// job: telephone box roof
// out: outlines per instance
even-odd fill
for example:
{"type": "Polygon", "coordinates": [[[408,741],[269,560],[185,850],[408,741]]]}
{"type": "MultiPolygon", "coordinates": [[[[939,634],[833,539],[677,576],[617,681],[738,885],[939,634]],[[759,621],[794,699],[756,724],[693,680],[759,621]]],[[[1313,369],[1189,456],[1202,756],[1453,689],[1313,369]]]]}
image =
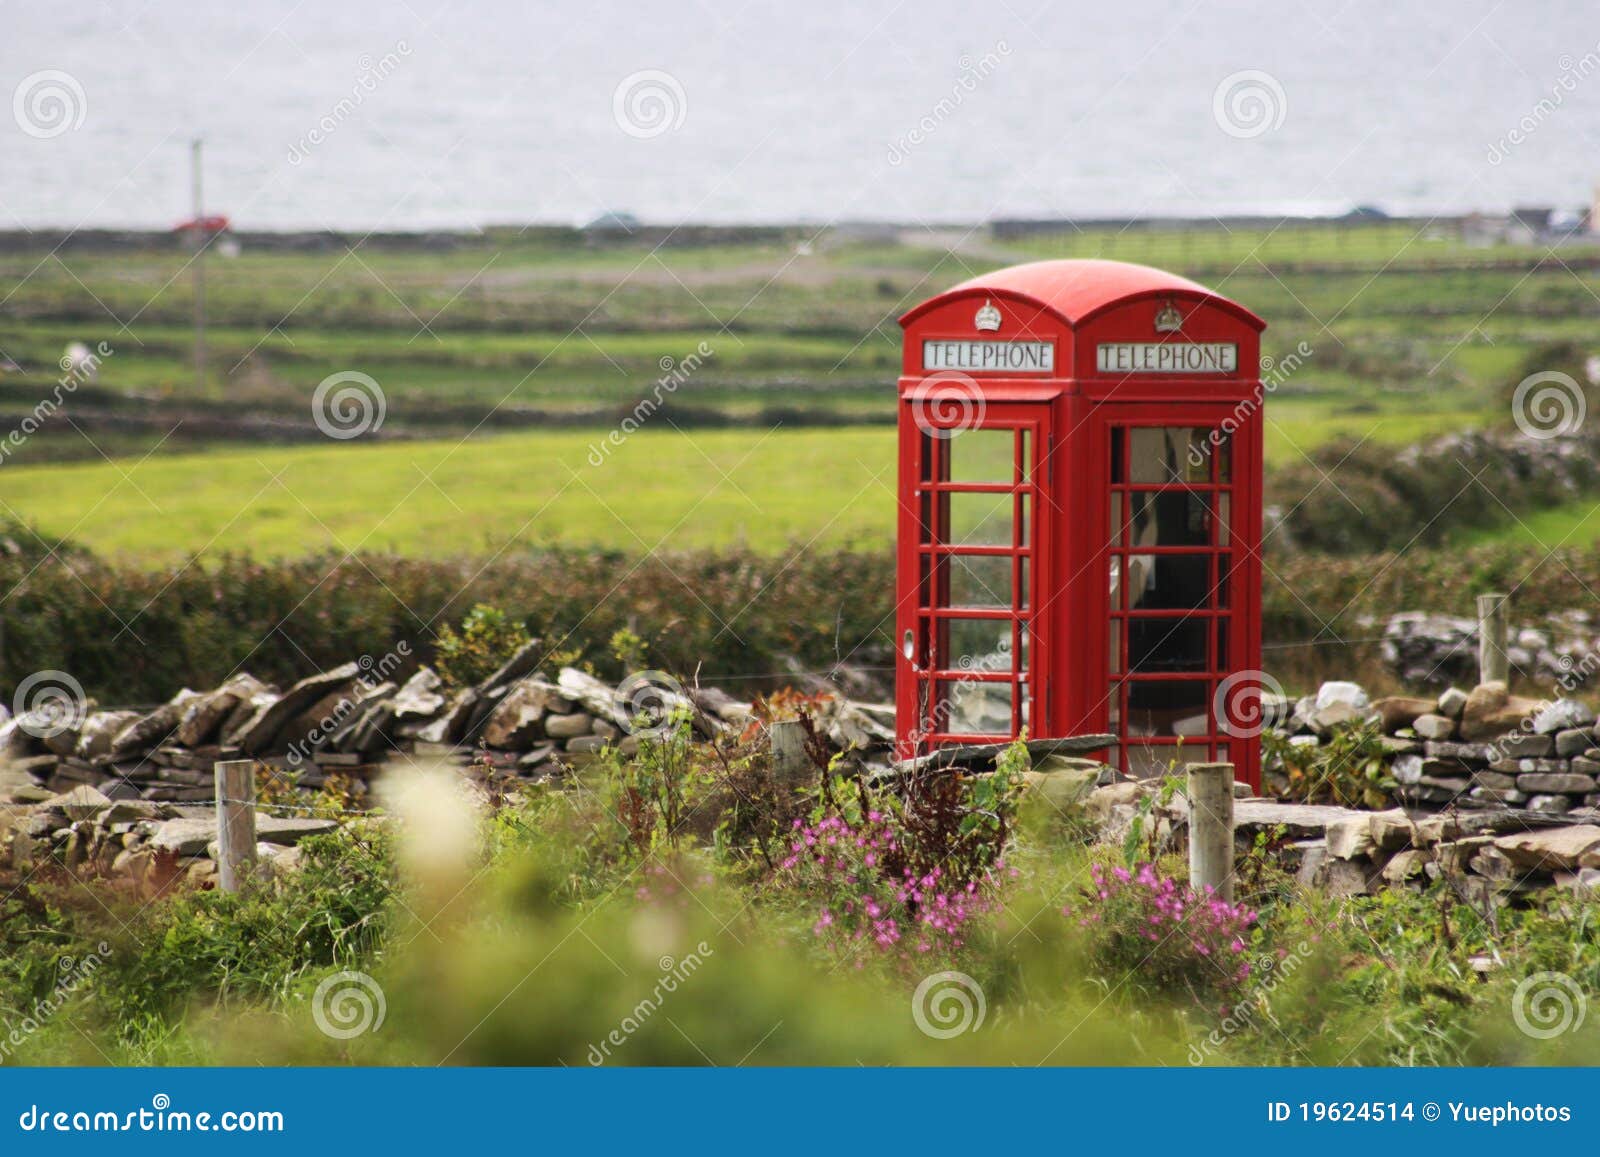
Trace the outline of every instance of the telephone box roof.
{"type": "Polygon", "coordinates": [[[926,312],[954,298],[983,293],[1023,300],[1055,313],[1069,326],[1077,326],[1106,308],[1131,300],[1181,294],[1200,298],[1260,330],[1266,323],[1251,311],[1197,283],[1171,273],[1143,265],[1099,259],[1065,259],[1033,262],[1004,268],[972,278],[916,306],[899,319],[904,327],[926,312]]]}

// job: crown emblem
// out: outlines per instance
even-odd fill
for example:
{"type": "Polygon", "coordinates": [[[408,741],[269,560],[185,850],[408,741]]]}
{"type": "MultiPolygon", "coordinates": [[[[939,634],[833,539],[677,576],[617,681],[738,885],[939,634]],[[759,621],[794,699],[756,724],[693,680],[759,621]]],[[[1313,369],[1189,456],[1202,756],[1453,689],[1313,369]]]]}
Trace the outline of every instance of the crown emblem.
{"type": "Polygon", "coordinates": [[[1172,301],[1164,302],[1161,309],[1156,313],[1154,325],[1155,331],[1159,333],[1168,333],[1175,332],[1181,329],[1183,317],[1172,301]]]}
{"type": "Polygon", "coordinates": [[[984,304],[977,312],[974,319],[975,328],[981,331],[998,331],[1001,325],[1002,318],[1000,312],[991,301],[986,300],[984,304]]]}

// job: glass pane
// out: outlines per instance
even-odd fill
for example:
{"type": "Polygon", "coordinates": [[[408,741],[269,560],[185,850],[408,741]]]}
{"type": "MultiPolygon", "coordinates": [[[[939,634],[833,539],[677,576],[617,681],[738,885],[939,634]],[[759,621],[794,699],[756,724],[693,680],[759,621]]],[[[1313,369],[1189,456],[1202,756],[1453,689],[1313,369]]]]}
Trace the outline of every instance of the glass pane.
{"type": "Polygon", "coordinates": [[[1230,545],[1231,498],[1226,494],[1213,494],[1210,503],[1216,545],[1226,548],[1230,545]]]}
{"type": "Polygon", "coordinates": [[[1140,427],[1129,428],[1129,481],[1138,484],[1168,484],[1186,482],[1191,468],[1188,457],[1192,441],[1204,444],[1204,431],[1183,427],[1140,427]]]}
{"type": "Polygon", "coordinates": [[[1215,620],[1216,626],[1216,671],[1229,671],[1229,654],[1228,643],[1230,618],[1223,616],[1215,620]]]}
{"type": "Polygon", "coordinates": [[[975,619],[953,618],[943,620],[943,635],[942,664],[945,669],[987,674],[1012,670],[1012,619],[975,619]]]}
{"type": "Polygon", "coordinates": [[[1231,482],[1231,437],[1219,430],[1215,433],[1218,440],[1213,454],[1216,462],[1217,482],[1225,484],[1231,482]]]}
{"type": "Polygon", "coordinates": [[[1136,617],[1128,620],[1128,660],[1131,672],[1153,674],[1209,671],[1207,647],[1209,618],[1195,616],[1179,618],[1148,618],[1136,617]]]}
{"type": "Polygon", "coordinates": [[[1124,625],[1122,620],[1111,620],[1110,625],[1108,645],[1109,657],[1109,670],[1113,673],[1121,672],[1122,654],[1122,640],[1124,625]]]}
{"type": "Polygon", "coordinates": [[[962,734],[1010,735],[1012,731],[1013,705],[1013,685],[1008,682],[941,681],[937,686],[934,719],[935,728],[942,732],[962,734]]]}
{"type": "Polygon", "coordinates": [[[1163,737],[1181,736],[1192,738],[1207,735],[1210,730],[1210,684],[1205,680],[1132,682],[1129,687],[1128,736],[1163,737]]]}
{"type": "Polygon", "coordinates": [[[1032,472],[1031,439],[1028,431],[1024,430],[1018,432],[1018,439],[1017,480],[1022,483],[1031,482],[1032,472]]]}
{"type": "Polygon", "coordinates": [[[1128,527],[1125,513],[1125,496],[1121,493],[1112,493],[1110,497],[1109,525],[1110,531],[1110,545],[1115,546],[1127,545],[1127,536],[1128,527]]]}
{"type": "Polygon", "coordinates": [[[947,495],[949,516],[949,542],[954,545],[1011,545],[1013,540],[1014,498],[1011,493],[952,493],[947,495]]]}
{"type": "Polygon", "coordinates": [[[1013,556],[977,555],[955,555],[947,557],[946,564],[949,570],[949,605],[960,607],[1007,608],[1012,607],[1012,586],[1013,556]]]}
{"type": "Polygon", "coordinates": [[[968,429],[946,443],[950,465],[948,480],[952,482],[1012,483],[1015,472],[1015,432],[1010,429],[968,429]]]}
{"type": "Polygon", "coordinates": [[[1030,575],[1031,557],[1018,559],[1019,597],[1017,607],[1024,610],[1029,609],[1030,587],[1030,575]]]}

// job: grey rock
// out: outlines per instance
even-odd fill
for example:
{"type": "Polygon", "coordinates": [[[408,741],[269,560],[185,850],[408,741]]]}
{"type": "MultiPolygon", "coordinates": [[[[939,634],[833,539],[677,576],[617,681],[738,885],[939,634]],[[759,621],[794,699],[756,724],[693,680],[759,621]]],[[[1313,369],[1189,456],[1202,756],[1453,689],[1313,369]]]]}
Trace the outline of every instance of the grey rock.
{"type": "Polygon", "coordinates": [[[1438,713],[1454,720],[1459,720],[1467,702],[1467,693],[1454,686],[1450,686],[1440,693],[1437,703],[1438,713]]]}
{"type": "Polygon", "coordinates": [[[593,729],[596,719],[587,713],[571,713],[573,714],[553,715],[545,719],[545,732],[551,739],[569,739],[594,733],[593,729]]]}
{"type": "Polygon", "coordinates": [[[332,694],[350,686],[362,674],[358,663],[350,662],[331,670],[313,675],[295,684],[281,696],[260,709],[239,732],[237,743],[246,755],[257,755],[272,748],[280,737],[280,733],[303,712],[332,694]]]}
{"type": "Polygon", "coordinates": [[[1592,736],[1588,730],[1575,728],[1557,732],[1555,736],[1555,752],[1558,756],[1569,757],[1579,755],[1591,746],[1592,736]]]}
{"type": "Polygon", "coordinates": [[[1512,759],[1532,757],[1546,757],[1554,754],[1554,738],[1549,735],[1520,731],[1505,735],[1497,739],[1490,744],[1499,754],[1493,758],[1502,759],[1512,759]]]}
{"type": "Polygon", "coordinates": [[[391,705],[394,719],[401,721],[412,719],[432,718],[446,706],[446,697],[441,691],[442,681],[435,671],[427,666],[422,666],[396,691],[391,705]]]}
{"type": "Polygon", "coordinates": [[[580,735],[567,740],[563,749],[570,754],[593,754],[604,750],[608,744],[608,740],[600,736],[590,735],[580,735]]]}
{"type": "Polygon", "coordinates": [[[1571,773],[1540,772],[1519,775],[1517,779],[1517,789],[1529,793],[1584,793],[1596,790],[1596,782],[1593,777],[1571,773]]]}
{"type": "MultiPolygon", "coordinates": [[[[160,850],[175,852],[181,856],[203,856],[208,846],[218,835],[216,819],[179,818],[164,821],[150,838],[150,846],[160,850]]],[[[338,823],[329,819],[276,817],[257,815],[257,837],[260,842],[291,846],[308,836],[325,833],[336,828],[338,823]]]]}
{"type": "Polygon", "coordinates": [[[1550,758],[1506,758],[1492,761],[1489,766],[1491,770],[1512,774],[1539,773],[1567,773],[1570,769],[1569,761],[1550,758]]]}
{"type": "Polygon", "coordinates": [[[1496,838],[1494,847],[1520,866],[1542,870],[1576,870],[1583,867],[1600,867],[1600,825],[1571,825],[1508,834],[1496,838]]]}
{"type": "Polygon", "coordinates": [[[1517,776],[1510,774],[1488,770],[1480,770],[1473,773],[1472,780],[1475,786],[1501,791],[1511,791],[1517,789],[1517,776]]]}
{"type": "Polygon", "coordinates": [[[485,746],[505,750],[519,750],[543,735],[543,725],[552,706],[563,702],[563,696],[556,686],[536,677],[529,677],[518,682],[505,694],[484,725],[481,737],[485,746]]]}
{"type": "Polygon", "coordinates": [[[1493,757],[1489,745],[1480,743],[1470,743],[1450,741],[1429,741],[1424,746],[1425,754],[1435,758],[1454,758],[1470,763],[1486,763],[1493,757]]]}
{"type": "Polygon", "coordinates": [[[1568,698],[1560,698],[1544,707],[1535,714],[1532,721],[1532,731],[1541,734],[1553,734],[1562,730],[1592,726],[1595,722],[1595,714],[1588,706],[1579,701],[1568,698]]]}
{"type": "Polygon", "coordinates": [[[1564,814],[1572,810],[1572,802],[1566,795],[1558,795],[1544,794],[1531,796],[1526,805],[1528,811],[1544,814],[1564,814]]]}
{"type": "Polygon", "coordinates": [[[1426,740],[1444,741],[1452,738],[1456,730],[1456,723],[1454,719],[1443,715],[1425,714],[1417,718],[1412,725],[1413,729],[1418,736],[1426,740]]]}

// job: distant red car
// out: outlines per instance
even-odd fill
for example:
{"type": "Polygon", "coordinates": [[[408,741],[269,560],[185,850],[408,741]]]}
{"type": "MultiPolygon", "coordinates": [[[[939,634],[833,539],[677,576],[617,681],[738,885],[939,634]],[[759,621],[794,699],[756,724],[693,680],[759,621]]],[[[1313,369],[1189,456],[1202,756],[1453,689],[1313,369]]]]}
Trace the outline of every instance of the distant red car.
{"type": "Polygon", "coordinates": [[[231,223],[228,217],[224,215],[209,215],[196,219],[190,219],[180,223],[173,228],[174,233],[187,233],[197,231],[213,234],[219,233],[228,229],[231,223]]]}

